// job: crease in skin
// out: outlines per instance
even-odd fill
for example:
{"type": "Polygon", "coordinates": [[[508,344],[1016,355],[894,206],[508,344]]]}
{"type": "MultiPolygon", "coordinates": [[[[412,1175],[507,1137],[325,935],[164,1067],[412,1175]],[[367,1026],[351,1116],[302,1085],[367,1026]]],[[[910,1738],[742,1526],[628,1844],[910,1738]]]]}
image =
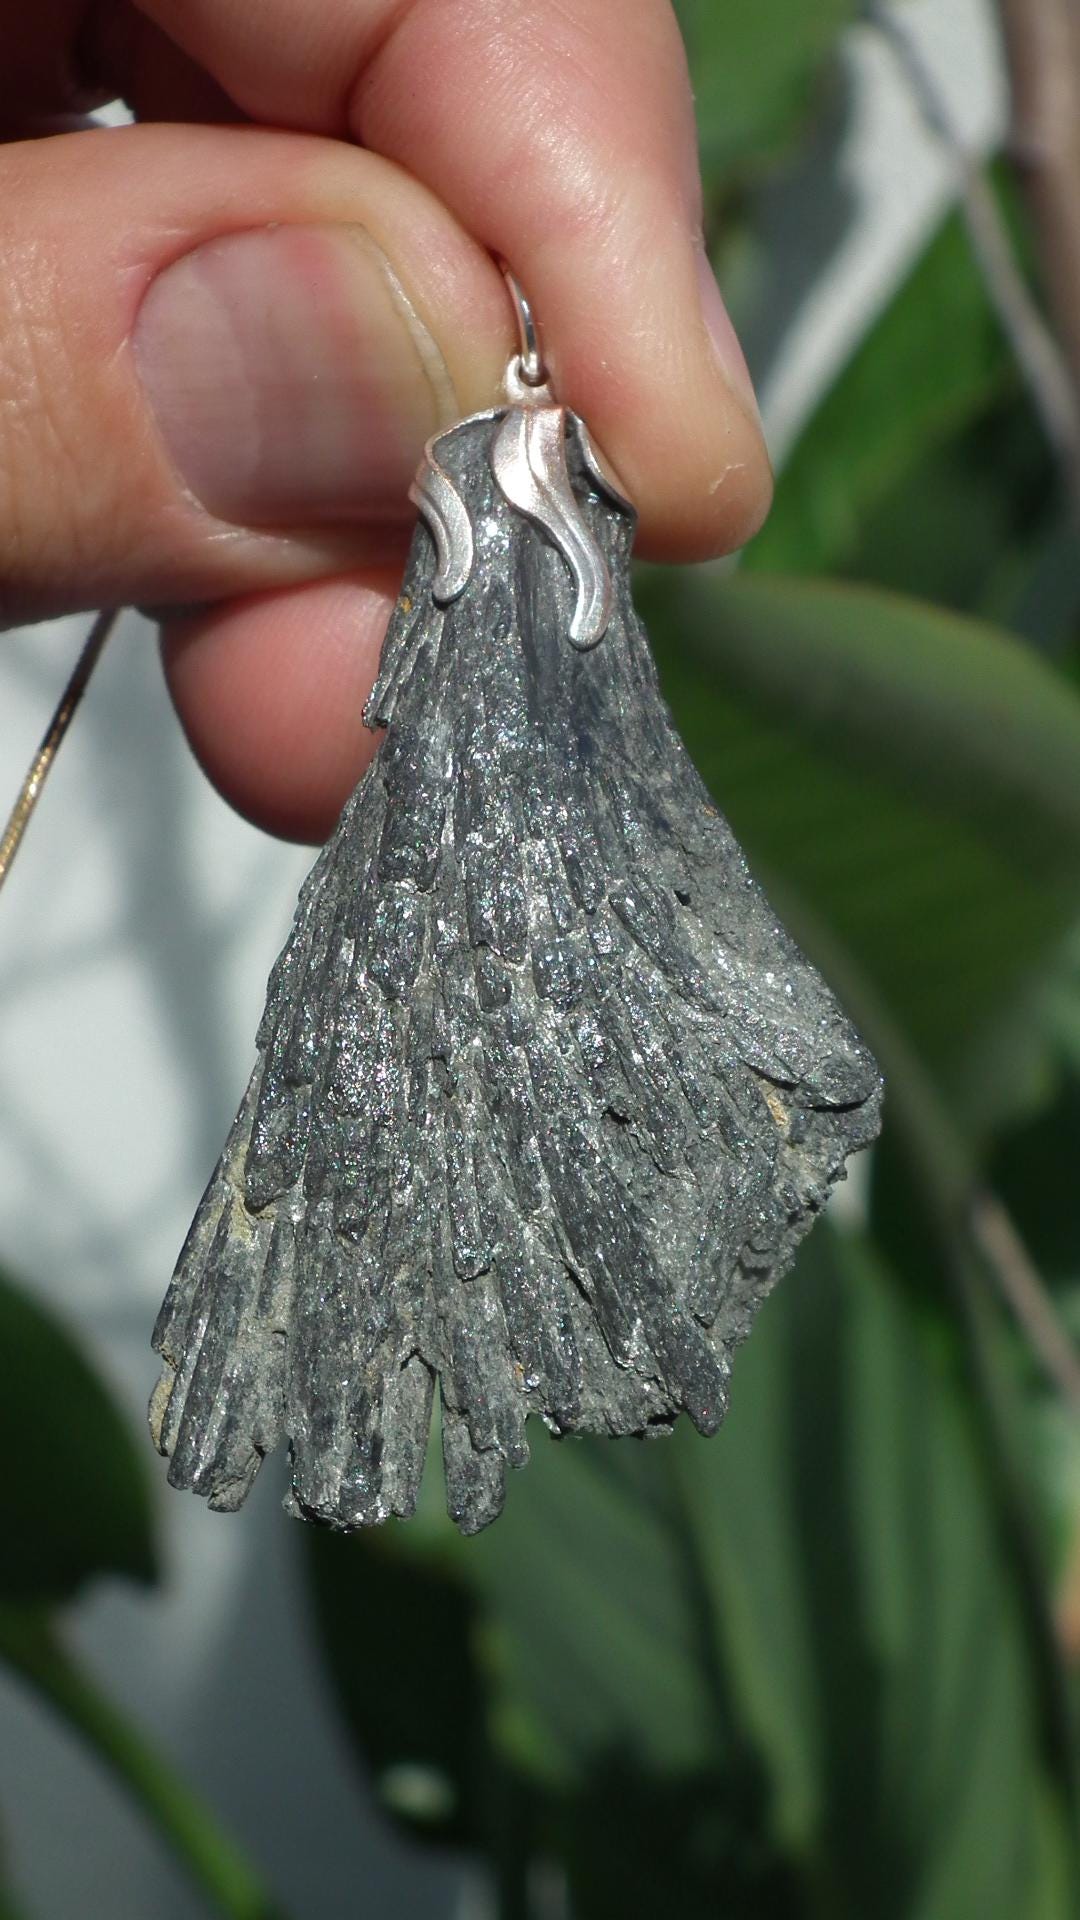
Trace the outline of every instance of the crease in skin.
{"type": "Polygon", "coordinates": [[[356,233],[356,243],[367,249],[398,305],[435,403],[438,419],[442,421],[459,419],[464,410],[460,403],[452,376],[436,340],[417,310],[388,256],[364,228],[356,233]]]}

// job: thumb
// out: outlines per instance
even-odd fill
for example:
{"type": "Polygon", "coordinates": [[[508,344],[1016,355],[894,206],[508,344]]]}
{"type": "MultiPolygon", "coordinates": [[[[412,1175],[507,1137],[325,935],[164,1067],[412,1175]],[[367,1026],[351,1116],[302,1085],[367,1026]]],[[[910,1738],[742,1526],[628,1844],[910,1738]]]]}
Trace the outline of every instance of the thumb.
{"type": "Polygon", "coordinates": [[[425,439],[463,414],[491,404],[514,340],[504,289],[492,262],[430,194],[391,163],[339,143],[261,130],[148,126],[64,135],[0,148],[0,218],[6,271],[0,283],[0,626],[97,604],[198,602],[301,582],[392,553],[410,523],[407,489],[425,439]]]}

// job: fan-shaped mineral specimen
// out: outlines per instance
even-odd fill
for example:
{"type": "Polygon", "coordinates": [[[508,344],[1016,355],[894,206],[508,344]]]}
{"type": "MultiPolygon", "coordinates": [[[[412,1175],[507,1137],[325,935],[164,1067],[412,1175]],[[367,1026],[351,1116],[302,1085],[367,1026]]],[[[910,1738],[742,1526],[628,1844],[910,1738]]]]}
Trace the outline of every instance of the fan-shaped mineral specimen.
{"type": "Polygon", "coordinates": [[[386,739],[303,889],[290,938],[273,972],[252,1082],[177,1267],[154,1339],[165,1364],[151,1419],[173,1483],[237,1508],[268,1450],[289,1443],[294,1511],[346,1530],[412,1511],[439,1385],[449,1510],[465,1532],[489,1523],[503,1503],[505,1465],[525,1462],[528,1414],[560,1434],[640,1435],[669,1427],[682,1410],[708,1434],[725,1413],[732,1354],[854,1151],[878,1129],[880,1077],[828,991],[777,923],[671,725],[628,585],[633,512],[605,483],[579,421],[539,398],[457,426],[433,445],[415,493],[426,523],[419,526],[367,716],[386,739]]]}

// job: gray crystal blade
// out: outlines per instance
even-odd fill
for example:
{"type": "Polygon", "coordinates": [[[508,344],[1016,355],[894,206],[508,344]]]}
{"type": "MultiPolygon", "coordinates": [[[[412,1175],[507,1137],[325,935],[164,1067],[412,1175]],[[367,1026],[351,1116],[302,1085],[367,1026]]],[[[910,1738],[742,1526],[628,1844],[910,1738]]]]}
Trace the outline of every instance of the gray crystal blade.
{"type": "Polygon", "coordinates": [[[723,1419],[733,1352],[853,1153],[879,1127],[879,1073],[826,987],[778,924],[673,729],[629,590],[633,515],[605,488],[572,420],[565,450],[584,529],[611,573],[607,633],[590,652],[569,643],[580,587],[559,546],[508,501],[491,473],[498,417],[459,426],[437,443],[439,465],[469,515],[473,547],[467,580],[449,605],[432,592],[440,566],[433,535],[420,524],[367,715],[387,736],[301,893],[292,933],[271,977],[253,1083],[187,1241],[154,1338],[165,1367],[152,1407],[155,1441],[171,1458],[170,1479],[229,1509],[241,1502],[264,1454],[283,1438],[292,1452],[292,1509],[344,1530],[412,1512],[425,1456],[434,1389],[441,1397],[449,1510],[465,1532],[486,1525],[501,1509],[505,1466],[525,1463],[527,1416],[538,1415],[553,1433],[645,1434],[668,1428],[683,1411],[707,1434],[723,1419]]]}

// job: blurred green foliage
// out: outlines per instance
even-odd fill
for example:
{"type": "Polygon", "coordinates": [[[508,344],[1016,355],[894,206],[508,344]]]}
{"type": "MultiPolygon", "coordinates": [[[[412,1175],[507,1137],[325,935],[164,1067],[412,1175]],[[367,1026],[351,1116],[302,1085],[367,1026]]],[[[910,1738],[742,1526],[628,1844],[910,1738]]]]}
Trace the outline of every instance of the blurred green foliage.
{"type": "Polygon", "coordinates": [[[664,683],[693,756],[789,921],[842,985],[863,1023],[888,1024],[963,1107],[960,1084],[1033,980],[1054,963],[1080,895],[1080,699],[1041,658],[1003,633],[932,606],[845,584],[698,572],[671,583],[652,574],[639,596],[651,622],[664,683]]]}
{"type": "Polygon", "coordinates": [[[757,0],[753,6],[724,7],[715,0],[676,0],[676,8],[690,61],[707,198],[713,188],[761,175],[775,161],[787,153],[829,79],[829,63],[839,30],[858,14],[858,0],[819,0],[815,6],[792,4],[792,0],[757,0]]]}
{"type": "MultiPolygon", "coordinates": [[[[1068,940],[1080,920],[1080,568],[1057,477],[958,215],[944,221],[823,398],[782,468],[773,514],[737,573],[644,574],[639,589],[670,703],[695,758],[782,915],[846,1000],[886,1067],[887,1129],[860,1221],[817,1230],[741,1356],[723,1436],[622,1447],[538,1439],[499,1525],[475,1543],[451,1535],[435,1486],[419,1520],[377,1542],[309,1539],[318,1617],[350,1727],[387,1805],[415,1830],[472,1843],[495,1863],[504,1914],[529,1913],[529,1862],[558,1862],[575,1920],[648,1913],[1065,1920],[1079,1905],[1074,1691],[1053,1616],[1055,1588],[1075,1551],[1080,1497],[1076,1427],[1002,1303],[966,1222],[991,1178],[1021,1227],[1065,1325],[1080,1334],[1080,1218],[1072,1169],[1080,1142],[1080,968],[1068,940]],[[372,1620],[404,1576],[427,1670],[437,1646],[470,1699],[460,1746],[373,1703],[358,1621],[372,1620]],[[412,1766],[430,1783],[421,1818],[396,1796],[412,1766]]],[[[778,169],[795,174],[815,117],[840,91],[831,57],[847,7],[726,9],[686,0],[680,8],[695,75],[708,207],[724,210],[724,247],[753,293],[761,193],[778,169]]]]}
{"type": "Polygon", "coordinates": [[[321,1610],[348,1716],[379,1781],[411,1759],[443,1777],[475,1843],[496,1851],[501,1802],[486,1789],[500,1758],[519,1795],[518,1821],[536,1851],[567,1863],[574,1911],[646,1913],[665,1898],[678,1913],[1023,1916],[1042,1912],[1034,1891],[1063,1873],[1063,1820],[1044,1769],[1030,1650],[960,1385],[898,1280],[864,1236],[820,1231],[806,1248],[797,1283],[777,1290],[745,1355],[722,1449],[681,1430],[672,1440],[626,1447],[536,1439],[527,1476],[513,1485],[504,1518],[478,1541],[460,1542],[443,1523],[437,1485],[420,1518],[386,1549],[317,1536],[310,1544],[321,1610]],[[431,1724],[403,1724],[387,1749],[387,1717],[372,1708],[370,1668],[357,1622],[376,1622],[371,1603],[394,1563],[410,1577],[410,1628],[426,1595],[433,1638],[451,1670],[487,1692],[487,1739],[442,1747],[431,1724]]]}
{"type": "MultiPolygon", "coordinates": [[[[314,1622],[360,1761],[390,1815],[416,1837],[465,1848],[489,1862],[501,1920],[540,1914],[536,1885],[562,1886],[571,1920],[664,1913],[826,1920],[1065,1920],[1079,1910],[1076,1704],[1080,1450],[1076,1421],[1003,1302],[970,1219],[987,1189],[1009,1210],[1066,1335],[1080,1333],[1080,562],[1057,476],[958,218],[945,220],[823,398],[781,470],[774,513],[737,573],[643,574],[640,591],[668,695],[697,762],[784,918],[848,1003],[888,1072],[887,1132],[852,1207],[816,1231],[740,1357],[730,1418],[718,1440],[556,1444],[540,1433],[497,1527],[466,1543],[447,1524],[434,1472],[414,1523],[353,1541],[308,1534],[314,1622]]],[[[61,1330],[4,1282],[0,1326],[10,1372],[0,1440],[37,1461],[41,1484],[0,1483],[0,1650],[118,1766],[105,1714],[86,1710],[56,1636],[56,1609],[93,1576],[154,1573],[145,1478],[125,1427],[61,1330]]],[[[724,210],[724,245],[751,300],[764,253],[763,196],[804,165],[819,117],[842,98],[835,48],[852,3],[680,1],[698,101],[708,208],[724,210]]],[[[211,1845],[190,1806],[184,1847],[220,1912],[266,1913],[257,1890],[211,1845]]]]}
{"type": "MultiPolygon", "coordinates": [[[[858,566],[860,544],[885,503],[911,488],[913,475],[922,479],[944,449],[954,448],[973,424],[992,415],[1003,399],[1016,397],[1018,378],[988,302],[959,214],[950,215],[859,346],[815,413],[786,464],[772,515],[747,555],[746,564],[753,571],[850,572],[869,578],[858,566]]],[[[958,503],[951,500],[946,526],[955,539],[958,503]]],[[[899,584],[913,588],[906,574],[899,584]]]]}
{"type": "Polygon", "coordinates": [[[0,1604],[52,1608],[72,1599],[87,1581],[106,1574],[150,1582],[156,1573],[148,1484],[136,1438],[62,1325],[0,1272],[0,1349],[8,1358],[0,1404],[0,1460],[33,1462],[33,1474],[9,1471],[0,1476],[0,1604]]]}

